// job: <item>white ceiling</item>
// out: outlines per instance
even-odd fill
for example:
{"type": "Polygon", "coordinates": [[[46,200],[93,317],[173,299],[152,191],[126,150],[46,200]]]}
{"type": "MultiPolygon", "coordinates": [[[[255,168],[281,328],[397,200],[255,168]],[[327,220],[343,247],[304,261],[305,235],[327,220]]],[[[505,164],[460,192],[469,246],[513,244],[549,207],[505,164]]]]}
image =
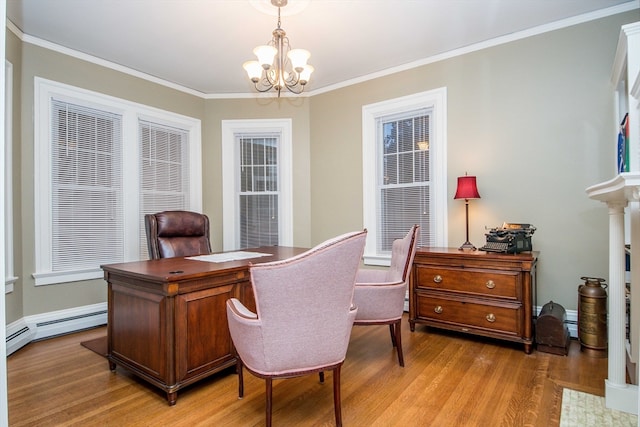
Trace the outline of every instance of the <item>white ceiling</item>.
{"type": "MultiPolygon", "coordinates": [[[[117,68],[124,67],[205,96],[254,93],[242,66],[243,62],[253,58],[252,48],[268,42],[277,23],[276,10],[267,0],[7,0],[7,18],[22,34],[23,40],[83,56],[88,55],[110,63],[117,68]],[[274,14],[263,13],[254,3],[265,3],[274,14]]],[[[312,55],[309,61],[316,69],[306,90],[314,93],[402,68],[408,68],[460,49],[471,49],[473,45],[488,45],[520,36],[534,34],[639,7],[639,0],[289,0],[289,5],[282,9],[282,27],[289,37],[292,47],[308,49],[312,55]]]]}

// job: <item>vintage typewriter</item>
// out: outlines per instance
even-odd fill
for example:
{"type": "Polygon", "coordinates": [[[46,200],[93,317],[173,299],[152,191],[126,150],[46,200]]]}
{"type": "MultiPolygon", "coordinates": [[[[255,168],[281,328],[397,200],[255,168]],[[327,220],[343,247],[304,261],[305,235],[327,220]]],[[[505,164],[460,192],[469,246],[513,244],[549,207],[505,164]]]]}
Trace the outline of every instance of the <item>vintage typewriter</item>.
{"type": "Polygon", "coordinates": [[[511,223],[503,223],[502,227],[491,228],[488,233],[485,234],[486,238],[486,244],[480,250],[491,252],[514,253],[518,253],[532,250],[531,237],[536,229],[532,224],[511,223]]]}

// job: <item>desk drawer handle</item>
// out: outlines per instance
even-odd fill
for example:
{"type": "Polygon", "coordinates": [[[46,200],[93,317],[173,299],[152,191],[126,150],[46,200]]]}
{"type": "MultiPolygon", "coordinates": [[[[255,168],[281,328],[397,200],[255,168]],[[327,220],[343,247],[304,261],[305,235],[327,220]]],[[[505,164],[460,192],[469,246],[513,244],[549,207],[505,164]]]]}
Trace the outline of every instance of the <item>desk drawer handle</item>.
{"type": "Polygon", "coordinates": [[[486,320],[491,323],[492,323],[496,321],[496,318],[494,314],[492,313],[490,313],[486,316],[486,320]]]}
{"type": "Polygon", "coordinates": [[[488,280],[486,283],[486,287],[489,289],[494,289],[495,287],[496,286],[494,281],[492,280],[488,280]]]}
{"type": "Polygon", "coordinates": [[[440,283],[444,280],[443,279],[441,275],[436,275],[435,277],[434,275],[433,281],[436,283],[440,283]]]}
{"type": "Polygon", "coordinates": [[[435,313],[440,314],[444,311],[443,310],[442,306],[439,305],[435,307],[434,310],[435,313]]]}

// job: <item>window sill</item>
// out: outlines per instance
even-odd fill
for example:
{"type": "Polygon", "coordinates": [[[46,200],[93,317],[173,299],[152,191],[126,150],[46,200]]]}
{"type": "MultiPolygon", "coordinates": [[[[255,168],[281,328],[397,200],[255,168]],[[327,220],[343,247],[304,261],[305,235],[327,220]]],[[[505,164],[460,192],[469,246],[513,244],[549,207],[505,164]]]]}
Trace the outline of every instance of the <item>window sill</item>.
{"type": "Polygon", "coordinates": [[[39,273],[33,273],[32,276],[35,280],[35,286],[39,286],[64,283],[96,279],[100,279],[104,277],[103,269],[98,268],[92,269],[70,271],[39,273]]]}
{"type": "Polygon", "coordinates": [[[7,277],[5,280],[5,294],[8,294],[13,292],[14,288],[14,284],[18,279],[18,277],[14,276],[10,276],[12,277],[7,277]]]}
{"type": "Polygon", "coordinates": [[[391,260],[391,259],[390,255],[367,255],[365,254],[363,258],[364,260],[364,265],[383,266],[390,266],[391,260]]]}

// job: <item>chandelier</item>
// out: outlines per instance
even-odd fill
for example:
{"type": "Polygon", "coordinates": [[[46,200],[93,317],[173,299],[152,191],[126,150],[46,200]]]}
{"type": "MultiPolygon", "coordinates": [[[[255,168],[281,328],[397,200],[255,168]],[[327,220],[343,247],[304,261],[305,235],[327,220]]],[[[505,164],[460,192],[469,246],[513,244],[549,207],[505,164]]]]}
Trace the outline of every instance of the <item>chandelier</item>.
{"type": "Polygon", "coordinates": [[[291,92],[298,94],[302,93],[314,68],[306,62],[310,56],[309,51],[302,49],[291,49],[286,33],[281,27],[280,9],[288,4],[288,0],[271,0],[271,5],[278,7],[278,16],[277,27],[272,33],[272,39],[268,44],[256,47],[252,52],[257,56],[258,60],[244,62],[243,66],[258,92],[266,92],[273,89],[280,95],[281,90],[285,88],[291,92]]]}

